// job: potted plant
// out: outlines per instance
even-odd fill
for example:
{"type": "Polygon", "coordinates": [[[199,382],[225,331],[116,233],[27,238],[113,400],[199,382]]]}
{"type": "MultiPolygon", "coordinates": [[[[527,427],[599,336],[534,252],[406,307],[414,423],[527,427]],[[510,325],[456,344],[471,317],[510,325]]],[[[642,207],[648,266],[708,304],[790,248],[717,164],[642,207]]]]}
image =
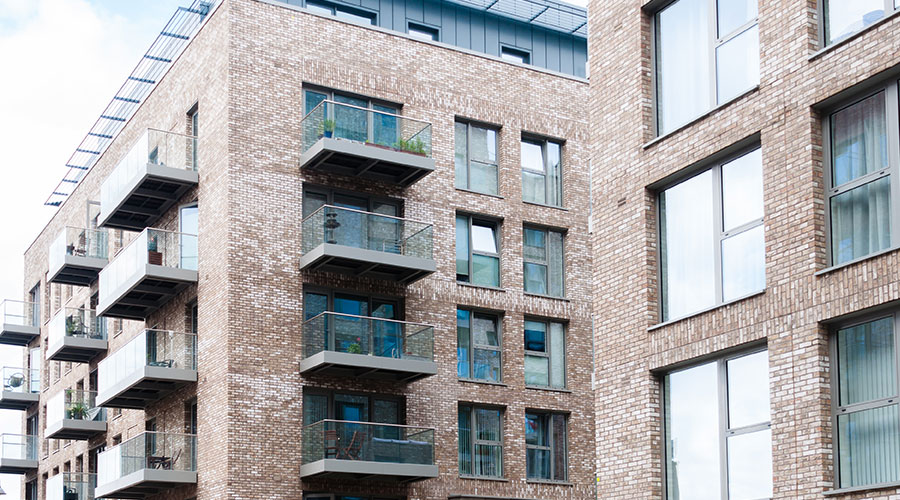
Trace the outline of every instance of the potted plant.
{"type": "Polygon", "coordinates": [[[347,348],[347,352],[353,354],[362,354],[362,348],[360,343],[362,338],[358,337],[357,337],[355,342],[350,344],[347,348]]]}
{"type": "Polygon", "coordinates": [[[74,316],[66,316],[66,336],[73,337],[73,336],[82,335],[84,333],[80,327],[80,321],[74,316]]]}
{"type": "Polygon", "coordinates": [[[332,119],[325,119],[323,123],[323,130],[325,138],[332,138],[335,128],[335,121],[332,119]]]}
{"type": "Polygon", "coordinates": [[[402,151],[422,156],[426,156],[426,150],[425,143],[419,138],[409,140],[401,139],[394,143],[394,148],[402,151]]]}
{"type": "Polygon", "coordinates": [[[84,420],[88,409],[84,403],[80,402],[76,402],[69,405],[67,411],[69,419],[84,420]]]}
{"type": "Polygon", "coordinates": [[[162,253],[158,251],[158,243],[156,235],[151,235],[148,240],[148,264],[162,265],[162,253]]]}

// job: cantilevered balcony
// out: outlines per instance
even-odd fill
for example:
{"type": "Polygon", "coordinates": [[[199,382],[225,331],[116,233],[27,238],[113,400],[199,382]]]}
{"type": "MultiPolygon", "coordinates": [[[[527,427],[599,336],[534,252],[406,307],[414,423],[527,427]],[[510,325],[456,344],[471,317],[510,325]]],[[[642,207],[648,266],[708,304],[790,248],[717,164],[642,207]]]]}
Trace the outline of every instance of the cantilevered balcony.
{"type": "Polygon", "coordinates": [[[101,186],[101,206],[99,224],[103,227],[138,231],[151,226],[187,191],[198,183],[196,155],[197,142],[195,137],[153,129],[148,129],[137,141],[101,186]]]}
{"type": "Polygon", "coordinates": [[[108,261],[108,244],[107,231],[103,229],[89,229],[70,227],[66,227],[50,245],[48,258],[49,264],[48,281],[55,283],[82,286],[89,286],[97,277],[99,273],[106,265],[108,261]]]}
{"type": "Polygon", "coordinates": [[[35,339],[40,336],[40,305],[35,303],[11,300],[4,300],[0,305],[0,314],[2,314],[2,324],[0,324],[0,344],[19,346],[25,346],[35,339]]]}
{"type": "Polygon", "coordinates": [[[301,269],[334,272],[404,283],[410,283],[433,273],[436,269],[432,251],[432,225],[422,222],[328,205],[323,205],[303,220],[301,269]]]}
{"type": "Polygon", "coordinates": [[[25,474],[37,471],[38,466],[37,443],[37,436],[29,435],[7,434],[0,434],[0,473],[5,474],[25,474]]]}
{"type": "Polygon", "coordinates": [[[135,499],[155,495],[165,490],[197,482],[196,455],[196,435],[155,432],[144,432],[99,454],[96,498],[135,499]]]}
{"type": "Polygon", "coordinates": [[[185,384],[197,382],[196,359],[196,335],[162,330],[144,330],[140,334],[99,363],[97,404],[104,407],[141,409],[176,390],[185,384]]]}
{"type": "Polygon", "coordinates": [[[438,468],[434,461],[434,429],[398,425],[330,420],[323,420],[305,427],[302,434],[302,453],[301,478],[328,477],[339,480],[368,478],[389,481],[409,482],[438,477],[438,468]]]}
{"type": "Polygon", "coordinates": [[[46,500],[94,500],[97,475],[92,473],[78,472],[65,472],[48,478],[46,484],[46,500]]]}
{"type": "Polygon", "coordinates": [[[0,409],[15,410],[27,410],[31,405],[35,404],[39,401],[40,385],[40,369],[26,369],[15,367],[2,367],[2,379],[3,387],[0,393],[0,409]]]}
{"type": "Polygon", "coordinates": [[[96,392],[70,389],[66,389],[49,398],[47,406],[45,437],[59,439],[86,440],[107,431],[106,414],[104,409],[96,405],[96,392]]]}
{"type": "Polygon", "coordinates": [[[65,361],[83,363],[87,363],[96,356],[107,351],[106,318],[98,317],[93,309],[71,308],[65,307],[61,309],[49,323],[49,333],[47,353],[48,359],[56,361],[65,361]]]}
{"type": "Polygon", "coordinates": [[[142,320],[159,308],[183,289],[198,280],[198,243],[196,235],[192,235],[148,228],[117,254],[107,267],[100,272],[98,314],[105,316],[142,320]]]}
{"type": "Polygon", "coordinates": [[[436,374],[437,366],[433,359],[434,335],[434,326],[385,319],[359,316],[330,312],[325,312],[305,321],[303,329],[304,359],[300,363],[300,373],[310,374],[317,373],[346,377],[411,381],[436,374]]]}
{"type": "Polygon", "coordinates": [[[432,157],[431,124],[394,114],[332,101],[322,101],[302,119],[302,150],[300,165],[302,169],[332,173],[368,180],[375,180],[405,186],[412,184],[434,170],[435,163],[432,157]]]}

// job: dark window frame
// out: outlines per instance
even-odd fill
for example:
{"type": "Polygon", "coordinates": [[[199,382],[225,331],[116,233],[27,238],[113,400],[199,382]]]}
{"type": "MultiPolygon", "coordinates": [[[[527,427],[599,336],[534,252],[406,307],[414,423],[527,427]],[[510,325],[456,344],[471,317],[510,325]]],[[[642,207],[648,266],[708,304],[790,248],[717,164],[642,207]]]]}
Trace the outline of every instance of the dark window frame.
{"type": "MultiPolygon", "coordinates": [[[[528,143],[540,146],[542,155],[542,160],[544,168],[544,202],[525,200],[524,185],[524,179],[522,194],[523,202],[527,203],[560,208],[565,208],[565,190],[564,185],[565,181],[564,166],[563,157],[564,159],[566,141],[564,140],[527,133],[523,133],[519,143],[528,143]],[[559,204],[549,203],[548,201],[550,193],[550,166],[548,160],[549,143],[553,143],[557,145],[559,149],[559,189],[557,195],[559,199],[559,204]]],[[[520,170],[523,176],[526,171],[520,158],[520,170]]]]}
{"type": "Polygon", "coordinates": [[[500,180],[499,176],[501,155],[500,152],[500,139],[501,127],[476,121],[456,117],[454,124],[454,169],[455,171],[455,159],[456,149],[458,146],[456,138],[456,127],[459,125],[466,127],[466,171],[465,188],[458,185],[459,181],[456,177],[456,173],[454,170],[454,188],[481,194],[500,197],[500,180]],[[494,146],[496,155],[496,159],[493,165],[481,162],[477,162],[485,165],[489,165],[493,167],[495,180],[497,187],[497,192],[492,192],[485,190],[481,190],[473,186],[471,181],[472,159],[471,149],[473,128],[483,129],[494,133],[494,146]]]}
{"type": "Polygon", "coordinates": [[[550,297],[555,298],[565,298],[567,290],[566,281],[566,250],[567,230],[525,223],[523,226],[523,247],[524,249],[525,233],[526,230],[539,231],[544,232],[545,249],[545,257],[544,261],[530,260],[525,255],[523,249],[523,289],[526,294],[550,297]],[[550,233],[556,233],[561,237],[560,257],[562,275],[560,278],[562,285],[562,292],[559,296],[550,292],[551,272],[551,260],[549,244],[550,238],[550,233]],[[546,267],[546,281],[544,285],[547,293],[540,293],[526,290],[526,285],[524,268],[526,264],[542,265],[546,267]]]}
{"type": "Polygon", "coordinates": [[[472,461],[470,465],[471,474],[465,474],[461,472],[462,468],[462,463],[458,460],[459,477],[469,479],[480,479],[487,478],[492,479],[503,478],[505,471],[505,443],[506,411],[506,407],[498,406],[461,402],[458,405],[457,420],[457,435],[459,440],[458,416],[461,411],[469,411],[470,431],[471,439],[468,444],[469,450],[469,455],[472,461]],[[476,445],[495,446],[499,446],[500,450],[499,472],[495,475],[481,475],[475,474],[475,449],[476,445]],[[494,411],[498,412],[500,429],[499,433],[500,441],[489,441],[477,439],[478,425],[477,410],[481,410],[494,411]]]}
{"type": "MultiPolygon", "coordinates": [[[[503,344],[503,314],[498,312],[484,309],[461,306],[457,306],[457,312],[464,311],[469,313],[468,369],[469,377],[460,377],[458,368],[457,371],[457,378],[461,381],[491,384],[502,384],[504,367],[503,344]],[[499,356],[499,371],[497,380],[492,380],[488,378],[477,378],[475,375],[475,358],[474,353],[476,349],[496,352],[499,356]],[[482,319],[490,317],[494,323],[497,337],[498,345],[494,346],[483,344],[476,344],[474,333],[474,319],[476,315],[480,316],[482,319]]],[[[457,349],[459,340],[459,331],[457,327],[457,349]]],[[[457,363],[460,362],[458,354],[457,355],[457,363]]]]}
{"type": "Polygon", "coordinates": [[[529,408],[525,410],[526,416],[526,426],[528,421],[528,415],[539,416],[547,426],[548,446],[536,445],[528,444],[526,438],[526,481],[535,482],[567,483],[569,477],[568,473],[569,457],[569,444],[568,442],[570,413],[555,411],[529,408]],[[533,449],[549,451],[550,455],[550,478],[543,478],[533,477],[529,475],[528,467],[527,452],[528,449],[533,449]],[[565,442],[563,443],[564,463],[563,477],[560,479],[553,479],[557,476],[555,449],[556,451],[555,435],[553,427],[554,423],[554,416],[563,416],[564,428],[563,432],[565,442]]]}
{"type": "Polygon", "coordinates": [[[460,218],[465,218],[467,221],[467,240],[468,254],[467,258],[468,268],[466,275],[467,279],[460,279],[461,274],[457,274],[457,283],[463,283],[472,286],[487,288],[502,288],[503,284],[502,279],[503,275],[502,254],[502,220],[490,217],[462,212],[456,212],[454,219],[454,229],[456,226],[456,221],[460,218]],[[488,285],[473,283],[472,278],[474,271],[473,255],[478,255],[497,259],[497,285],[488,285]],[[497,250],[496,253],[492,253],[481,251],[474,251],[473,246],[472,228],[476,225],[480,227],[488,227],[492,229],[497,250]]]}

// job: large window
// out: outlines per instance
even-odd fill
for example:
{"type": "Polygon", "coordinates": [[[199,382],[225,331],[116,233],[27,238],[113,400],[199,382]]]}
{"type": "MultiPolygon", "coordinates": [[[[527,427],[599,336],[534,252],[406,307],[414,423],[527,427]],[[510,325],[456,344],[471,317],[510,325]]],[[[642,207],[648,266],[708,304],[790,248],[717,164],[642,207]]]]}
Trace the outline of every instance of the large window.
{"type": "Polygon", "coordinates": [[[523,193],[523,201],[554,206],[562,206],[561,144],[553,141],[523,138],[521,142],[521,158],[523,193]]]}
{"type": "Polygon", "coordinates": [[[661,303],[663,321],[674,319],[763,290],[765,286],[765,251],[763,227],[762,151],[756,149],[722,163],[662,191],[659,197],[660,239],[661,303]]]}
{"type": "Polygon", "coordinates": [[[532,480],[565,481],[567,477],[567,416],[564,414],[533,411],[526,411],[525,422],[527,478],[532,480]]]}
{"type": "Polygon", "coordinates": [[[502,477],[502,427],[503,411],[499,409],[464,405],[460,405],[458,412],[459,436],[459,472],[461,476],[502,477]]]}
{"type": "Polygon", "coordinates": [[[767,350],[717,360],[669,373],[664,380],[665,465],[666,495],[667,500],[747,500],[771,497],[773,491],[768,362],[767,350]]]}
{"type": "Polygon", "coordinates": [[[362,97],[325,89],[314,88],[304,90],[304,116],[311,112],[324,101],[329,100],[338,105],[326,105],[324,116],[329,121],[328,125],[333,129],[334,138],[346,139],[359,142],[368,142],[385,145],[393,145],[398,139],[399,127],[398,118],[393,115],[398,115],[400,111],[396,105],[362,97]],[[378,113],[368,112],[368,108],[378,113]]]}
{"type": "Polygon", "coordinates": [[[457,188],[498,195],[498,187],[497,130],[470,123],[457,121],[455,125],[455,184],[457,188]]]}
{"type": "Polygon", "coordinates": [[[655,14],[655,45],[657,124],[658,135],[662,135],[700,116],[706,111],[726,102],[757,85],[759,81],[759,52],[757,18],[757,0],[676,0],[655,14]]]}
{"type": "Polygon", "coordinates": [[[533,319],[526,319],[524,324],[525,376],[525,382],[527,386],[560,388],[566,388],[565,324],[559,322],[533,319]]]}
{"type": "Polygon", "coordinates": [[[456,215],[456,265],[457,281],[483,286],[500,287],[500,276],[498,226],[498,222],[466,215],[456,215]]]}
{"type": "Polygon", "coordinates": [[[838,265],[890,248],[900,220],[893,212],[891,194],[896,188],[896,170],[899,162],[898,154],[897,84],[893,83],[876,92],[835,111],[827,116],[825,125],[827,146],[828,207],[831,265],[838,265]]]}
{"type": "Polygon", "coordinates": [[[559,297],[564,297],[564,275],[563,236],[562,232],[546,229],[525,226],[523,232],[524,292],[559,297]]]}
{"type": "Polygon", "coordinates": [[[900,0],[823,0],[821,4],[823,9],[824,29],[824,37],[825,45],[833,44],[874,23],[900,7],[900,0]]]}
{"type": "Polygon", "coordinates": [[[832,349],[833,369],[833,427],[837,442],[835,464],[838,486],[844,488],[900,481],[900,415],[898,355],[900,348],[896,333],[898,315],[890,315],[860,323],[848,325],[837,330],[832,349]]]}
{"type": "Polygon", "coordinates": [[[493,314],[473,311],[465,309],[457,309],[458,361],[458,378],[496,382],[501,382],[501,337],[499,316],[493,314]]]}

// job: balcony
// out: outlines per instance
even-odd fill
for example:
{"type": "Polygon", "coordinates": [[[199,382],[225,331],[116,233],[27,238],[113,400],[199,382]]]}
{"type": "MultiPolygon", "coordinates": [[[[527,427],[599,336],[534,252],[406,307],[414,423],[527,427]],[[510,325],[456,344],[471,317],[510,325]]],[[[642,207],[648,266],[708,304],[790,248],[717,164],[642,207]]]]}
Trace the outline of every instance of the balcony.
{"type": "Polygon", "coordinates": [[[196,435],[153,432],[144,432],[99,454],[96,498],[136,499],[154,495],[166,490],[197,482],[196,461],[196,435]]]}
{"type": "Polygon", "coordinates": [[[387,424],[378,424],[332,420],[323,420],[304,427],[302,437],[302,453],[301,478],[328,477],[338,481],[367,478],[403,482],[409,482],[438,477],[438,468],[434,461],[434,429],[387,424]]]}
{"type": "Polygon", "coordinates": [[[49,330],[47,354],[48,359],[56,361],[65,361],[81,363],[87,363],[99,354],[107,352],[106,318],[97,316],[95,311],[90,309],[70,308],[62,308],[49,323],[49,330]]]}
{"type": "Polygon", "coordinates": [[[159,218],[191,188],[199,183],[196,158],[196,137],[153,129],[148,129],[138,140],[101,186],[101,205],[99,225],[103,227],[136,231],[152,226],[159,218]]]}
{"type": "Polygon", "coordinates": [[[48,281],[55,283],[79,286],[89,286],[97,277],[99,273],[106,265],[108,261],[108,238],[107,231],[102,229],[89,229],[70,227],[66,227],[50,245],[48,258],[49,264],[48,281]]]}
{"type": "Polygon", "coordinates": [[[25,474],[37,471],[38,466],[37,443],[37,437],[30,435],[6,434],[0,434],[0,474],[25,474]]]}
{"type": "Polygon", "coordinates": [[[301,269],[326,271],[404,283],[411,283],[434,272],[436,268],[432,252],[432,225],[422,222],[328,205],[324,205],[302,220],[302,246],[301,269]]]}
{"type": "Polygon", "coordinates": [[[324,172],[400,185],[406,187],[434,171],[435,163],[432,157],[432,139],[431,124],[398,115],[331,101],[323,101],[305,116],[301,122],[303,143],[300,163],[301,169],[324,172]]]}
{"type": "Polygon", "coordinates": [[[97,475],[92,473],[77,472],[73,473],[69,472],[63,472],[47,479],[46,486],[46,500],[94,500],[97,479],[97,475]]]}
{"type": "Polygon", "coordinates": [[[139,320],[145,319],[183,289],[198,280],[198,243],[196,235],[192,235],[148,228],[117,254],[107,267],[100,272],[98,314],[105,316],[139,320]]]}
{"type": "Polygon", "coordinates": [[[97,405],[112,408],[143,409],[149,404],[162,398],[186,384],[197,382],[196,359],[196,335],[162,330],[145,330],[99,363],[97,405]]]}
{"type": "Polygon", "coordinates": [[[2,367],[2,377],[3,389],[0,393],[0,409],[13,410],[27,410],[32,404],[36,404],[39,400],[40,386],[40,369],[34,369],[30,370],[16,367],[2,367]]]}
{"type": "Polygon", "coordinates": [[[300,372],[306,374],[323,374],[346,377],[406,381],[417,380],[437,373],[437,366],[433,359],[434,337],[434,326],[377,318],[359,316],[330,312],[324,312],[304,322],[303,331],[304,359],[300,362],[300,372]]]}
{"type": "Polygon", "coordinates": [[[4,300],[0,306],[2,314],[2,326],[0,326],[0,344],[19,346],[25,346],[40,336],[41,317],[39,304],[28,302],[9,300],[4,300]]]}
{"type": "Polygon", "coordinates": [[[107,427],[105,410],[96,405],[96,392],[67,389],[58,393],[47,401],[47,408],[45,438],[58,439],[87,440],[95,436],[106,432],[107,427]]]}

